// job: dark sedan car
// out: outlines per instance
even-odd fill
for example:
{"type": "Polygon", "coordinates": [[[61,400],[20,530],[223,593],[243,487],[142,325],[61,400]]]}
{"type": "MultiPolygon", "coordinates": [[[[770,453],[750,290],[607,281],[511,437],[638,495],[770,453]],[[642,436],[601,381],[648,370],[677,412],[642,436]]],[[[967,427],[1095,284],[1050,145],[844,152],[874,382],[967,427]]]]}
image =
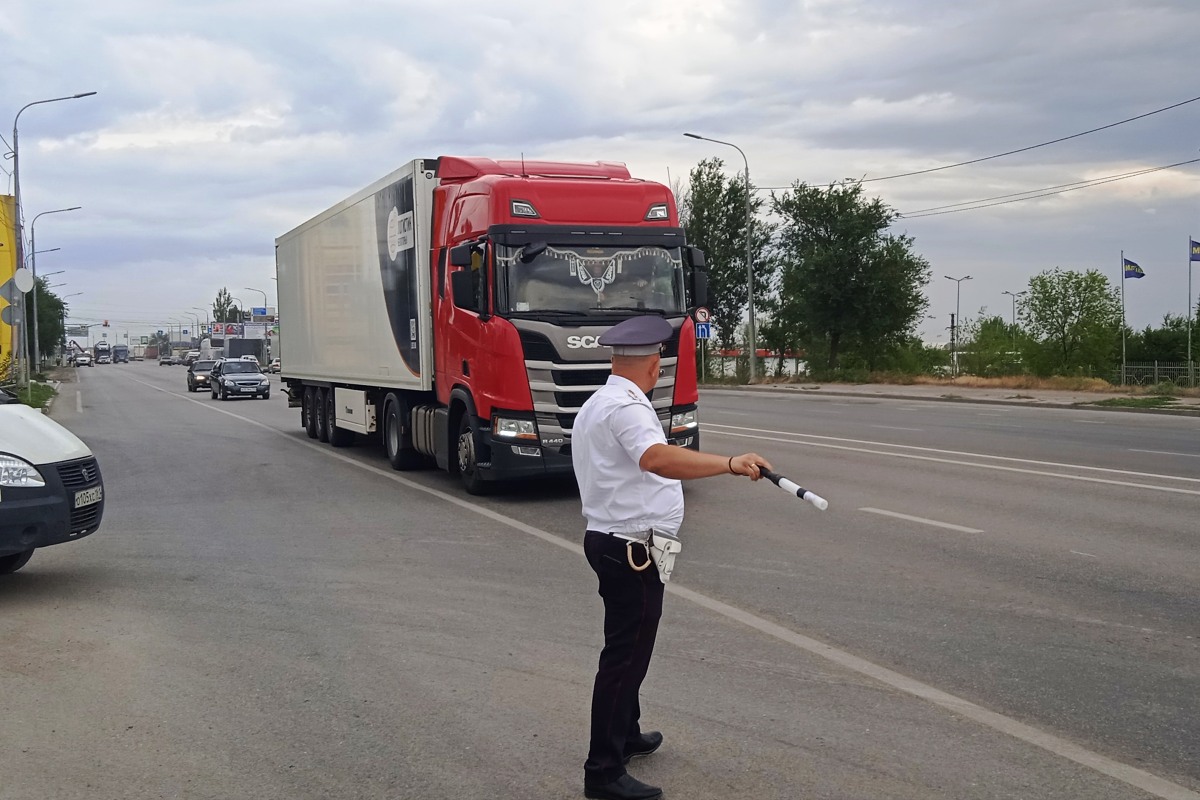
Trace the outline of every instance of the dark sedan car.
{"type": "Polygon", "coordinates": [[[217,361],[213,360],[195,360],[189,367],[186,378],[188,391],[191,392],[201,391],[210,388],[210,371],[217,361]]]}

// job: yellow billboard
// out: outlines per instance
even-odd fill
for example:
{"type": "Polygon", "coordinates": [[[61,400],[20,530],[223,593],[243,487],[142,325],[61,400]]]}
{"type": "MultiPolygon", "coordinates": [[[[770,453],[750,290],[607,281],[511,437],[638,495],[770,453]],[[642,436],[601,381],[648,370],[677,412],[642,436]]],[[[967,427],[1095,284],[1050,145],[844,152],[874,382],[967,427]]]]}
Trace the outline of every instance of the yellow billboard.
{"type": "MultiPolygon", "coordinates": [[[[15,197],[8,195],[0,195],[0,286],[4,285],[13,277],[16,267],[17,253],[15,227],[15,197]]],[[[0,364],[11,358],[14,345],[12,328],[0,319],[0,364]]],[[[6,301],[0,298],[0,307],[7,305],[6,301]]]]}

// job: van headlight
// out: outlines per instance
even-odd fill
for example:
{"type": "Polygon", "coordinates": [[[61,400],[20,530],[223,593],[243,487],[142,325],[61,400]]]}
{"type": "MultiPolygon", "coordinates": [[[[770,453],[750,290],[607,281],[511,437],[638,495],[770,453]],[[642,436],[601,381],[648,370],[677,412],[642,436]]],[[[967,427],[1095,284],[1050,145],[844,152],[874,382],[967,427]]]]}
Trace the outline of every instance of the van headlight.
{"type": "Polygon", "coordinates": [[[538,439],[535,422],[527,419],[513,419],[497,417],[493,427],[494,435],[502,438],[516,440],[531,440],[535,441],[538,439]]]}
{"type": "Polygon", "coordinates": [[[45,487],[45,482],[38,470],[31,464],[21,459],[8,455],[0,455],[0,487],[45,487]]]}
{"type": "Polygon", "coordinates": [[[698,426],[697,410],[693,409],[688,411],[673,414],[671,418],[671,433],[674,434],[683,432],[694,429],[698,426]]]}

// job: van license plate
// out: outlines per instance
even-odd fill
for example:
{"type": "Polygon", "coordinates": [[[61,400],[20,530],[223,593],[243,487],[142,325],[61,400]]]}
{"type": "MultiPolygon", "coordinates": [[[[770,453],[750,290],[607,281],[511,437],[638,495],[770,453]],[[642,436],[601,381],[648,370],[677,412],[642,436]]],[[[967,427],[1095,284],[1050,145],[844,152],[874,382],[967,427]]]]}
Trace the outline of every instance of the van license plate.
{"type": "Polygon", "coordinates": [[[98,486],[92,488],[76,492],[75,495],[74,507],[79,508],[97,503],[101,501],[103,497],[103,486],[98,486]]]}

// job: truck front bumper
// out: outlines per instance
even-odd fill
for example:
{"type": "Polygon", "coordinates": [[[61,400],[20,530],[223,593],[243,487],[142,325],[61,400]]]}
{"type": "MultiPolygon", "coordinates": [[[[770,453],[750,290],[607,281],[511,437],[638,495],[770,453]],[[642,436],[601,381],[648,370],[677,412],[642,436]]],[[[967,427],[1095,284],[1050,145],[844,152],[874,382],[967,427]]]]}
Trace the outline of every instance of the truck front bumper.
{"type": "Polygon", "coordinates": [[[0,487],[0,556],[76,540],[91,534],[99,527],[104,510],[103,482],[94,458],[51,465],[37,465],[46,485],[42,487],[0,487]],[[98,488],[102,494],[100,501],[75,509],[74,504],[77,492],[98,488]],[[94,479],[80,480],[80,467],[85,464],[93,471],[94,479]],[[64,485],[63,476],[67,476],[72,485],[64,485]]]}

